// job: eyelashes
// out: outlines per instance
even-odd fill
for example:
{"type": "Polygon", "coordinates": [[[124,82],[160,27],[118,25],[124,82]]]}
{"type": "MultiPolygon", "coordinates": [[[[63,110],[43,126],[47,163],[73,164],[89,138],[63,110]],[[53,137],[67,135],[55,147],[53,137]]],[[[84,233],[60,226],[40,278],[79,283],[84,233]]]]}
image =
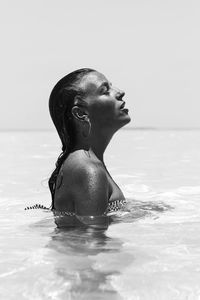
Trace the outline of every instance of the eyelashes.
{"type": "Polygon", "coordinates": [[[109,94],[110,90],[110,87],[106,85],[104,85],[101,90],[100,92],[103,96],[103,94],[106,94],[104,95],[109,94]]]}
{"type": "Polygon", "coordinates": [[[104,82],[101,86],[100,93],[102,95],[106,95],[110,93],[111,87],[111,83],[109,84],[108,82],[104,82]]]}
{"type": "Polygon", "coordinates": [[[108,88],[104,88],[101,92],[102,95],[106,95],[109,94],[109,89],[108,88]]]}

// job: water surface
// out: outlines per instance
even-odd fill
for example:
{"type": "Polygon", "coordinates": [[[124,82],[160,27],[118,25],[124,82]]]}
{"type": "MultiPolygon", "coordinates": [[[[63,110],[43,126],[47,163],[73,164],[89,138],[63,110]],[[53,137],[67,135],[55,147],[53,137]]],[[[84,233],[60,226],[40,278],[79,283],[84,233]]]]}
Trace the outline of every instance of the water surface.
{"type": "Polygon", "coordinates": [[[200,223],[200,131],[135,131],[122,130],[113,139],[107,150],[106,165],[128,199],[128,211],[119,213],[106,231],[96,231],[89,229],[57,229],[52,213],[41,210],[24,211],[24,207],[38,203],[50,206],[50,196],[47,185],[47,181],[59,152],[59,141],[55,133],[49,132],[0,132],[0,144],[1,148],[0,159],[1,164],[0,185],[1,228],[0,247],[1,251],[0,262],[0,299],[96,299],[167,299],[200,299],[200,237],[199,233],[200,223]]]}

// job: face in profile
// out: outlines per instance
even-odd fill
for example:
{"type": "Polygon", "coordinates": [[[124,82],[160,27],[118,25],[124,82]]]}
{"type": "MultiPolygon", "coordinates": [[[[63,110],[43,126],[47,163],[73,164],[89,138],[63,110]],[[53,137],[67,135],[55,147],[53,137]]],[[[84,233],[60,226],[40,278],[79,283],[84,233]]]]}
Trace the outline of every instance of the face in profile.
{"type": "Polygon", "coordinates": [[[128,110],[125,106],[125,102],[123,98],[125,94],[123,91],[113,86],[104,75],[98,72],[92,72],[83,78],[80,84],[82,88],[86,91],[86,96],[84,99],[88,106],[87,108],[88,110],[90,120],[93,125],[102,129],[111,129],[115,131],[130,122],[130,117],[128,114],[128,110]]]}

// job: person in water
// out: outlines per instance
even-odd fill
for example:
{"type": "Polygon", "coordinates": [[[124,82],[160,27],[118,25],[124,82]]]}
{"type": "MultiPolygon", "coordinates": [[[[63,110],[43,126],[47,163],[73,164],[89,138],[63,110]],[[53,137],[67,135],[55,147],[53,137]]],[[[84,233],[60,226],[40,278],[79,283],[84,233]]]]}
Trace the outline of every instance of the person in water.
{"type": "Polygon", "coordinates": [[[125,198],[122,192],[109,173],[104,162],[104,152],[115,132],[131,121],[123,99],[125,92],[113,86],[104,75],[93,69],[86,68],[75,71],[65,76],[56,84],[51,93],[49,101],[49,108],[51,117],[62,143],[62,152],[56,163],[56,167],[49,180],[49,186],[52,198],[52,209],[58,212],[63,212],[67,215],[90,216],[100,216],[119,209],[125,204],[125,198]]]}

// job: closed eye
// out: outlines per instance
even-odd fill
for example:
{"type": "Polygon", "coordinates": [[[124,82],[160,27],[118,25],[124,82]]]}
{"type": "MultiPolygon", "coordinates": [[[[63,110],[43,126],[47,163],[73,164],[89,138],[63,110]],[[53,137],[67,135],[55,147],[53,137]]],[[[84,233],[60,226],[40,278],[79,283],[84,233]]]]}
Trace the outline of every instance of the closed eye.
{"type": "Polygon", "coordinates": [[[100,87],[100,94],[103,94],[101,95],[105,94],[109,94],[110,88],[110,84],[109,86],[108,82],[106,82],[102,83],[102,85],[100,87]]]}

